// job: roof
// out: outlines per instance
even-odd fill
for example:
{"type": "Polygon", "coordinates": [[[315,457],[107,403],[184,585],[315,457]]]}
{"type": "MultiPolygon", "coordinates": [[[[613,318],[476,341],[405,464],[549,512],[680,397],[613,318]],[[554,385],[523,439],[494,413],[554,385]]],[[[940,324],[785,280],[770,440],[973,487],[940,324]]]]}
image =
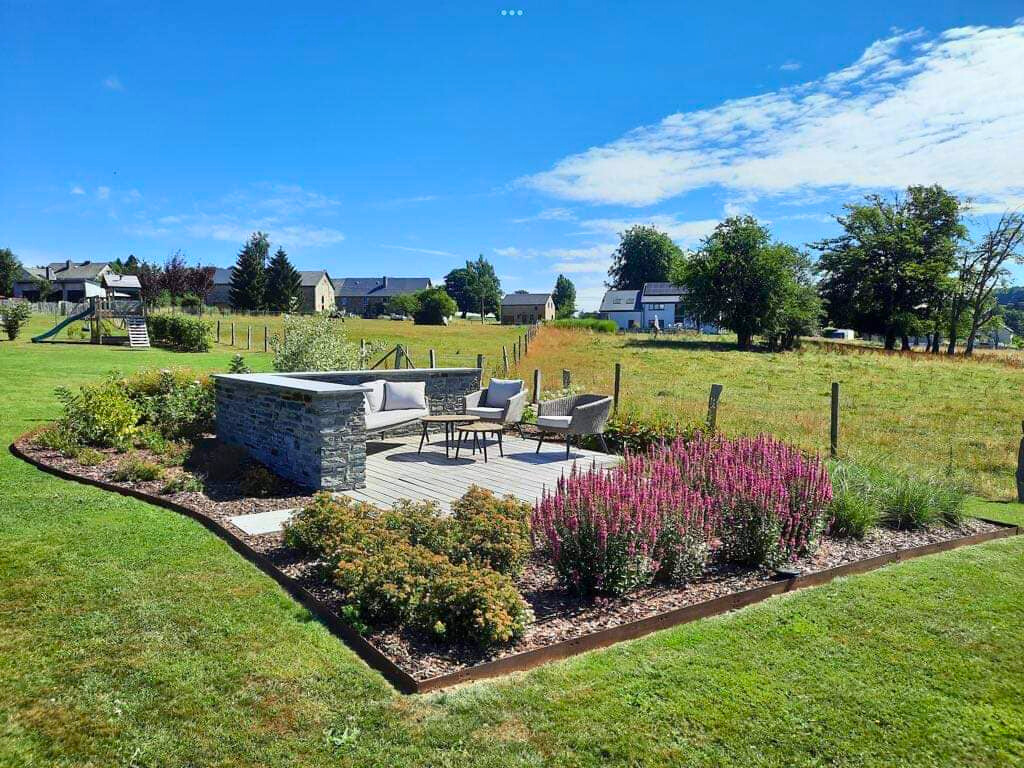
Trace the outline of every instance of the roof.
{"type": "Polygon", "coordinates": [[[608,290],[604,296],[599,311],[602,312],[612,312],[616,311],[625,312],[631,312],[638,311],[638,298],[641,291],[633,290],[608,290]]]}
{"type": "Polygon", "coordinates": [[[533,305],[546,304],[551,297],[551,293],[512,293],[507,295],[502,299],[501,306],[512,306],[533,305]]]}
{"type": "Polygon", "coordinates": [[[213,277],[213,285],[230,285],[232,278],[232,274],[233,268],[216,268],[213,277]]]}
{"type": "Polygon", "coordinates": [[[680,286],[669,282],[649,282],[644,284],[642,292],[644,296],[680,296],[685,290],[680,286]]]}
{"type": "Polygon", "coordinates": [[[103,284],[108,287],[128,289],[141,289],[141,284],[137,275],[122,275],[111,272],[103,274],[102,279],[103,284]]]}
{"type": "Polygon", "coordinates": [[[52,282],[75,280],[97,280],[101,274],[109,269],[109,262],[92,262],[88,261],[76,263],[69,261],[55,262],[39,267],[23,267],[24,274],[18,279],[23,282],[37,279],[48,279],[52,282]],[[49,270],[49,277],[47,278],[47,270],[49,270]]]}
{"type": "Polygon", "coordinates": [[[301,283],[302,287],[314,287],[320,282],[323,277],[327,277],[329,283],[331,282],[328,273],[324,270],[315,270],[311,271],[300,271],[301,283]]]}
{"type": "Polygon", "coordinates": [[[420,291],[431,287],[431,279],[426,277],[406,278],[385,276],[377,278],[344,278],[335,282],[336,296],[341,297],[387,297],[420,291]]]}

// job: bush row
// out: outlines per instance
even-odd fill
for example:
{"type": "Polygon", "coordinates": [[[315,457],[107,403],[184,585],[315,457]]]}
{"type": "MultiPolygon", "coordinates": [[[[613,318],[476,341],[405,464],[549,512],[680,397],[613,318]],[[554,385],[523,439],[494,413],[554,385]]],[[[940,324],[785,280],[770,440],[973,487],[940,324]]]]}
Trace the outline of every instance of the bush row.
{"type": "Polygon", "coordinates": [[[618,326],[614,320],[590,318],[562,318],[547,323],[553,327],[583,330],[587,330],[600,333],[614,333],[618,331],[618,326]]]}
{"type": "Polygon", "coordinates": [[[434,504],[406,502],[386,512],[371,506],[322,494],[285,526],[285,543],[324,561],[328,576],[362,620],[378,625],[411,626],[443,638],[485,646],[508,642],[522,633],[531,615],[511,577],[520,571],[530,550],[527,522],[530,507],[512,498],[498,499],[491,492],[474,487],[452,506],[452,517],[442,518],[434,504]]]}
{"type": "Polygon", "coordinates": [[[154,342],[187,352],[208,352],[212,347],[214,330],[212,322],[196,317],[178,314],[149,314],[146,319],[149,335],[154,342]]]}

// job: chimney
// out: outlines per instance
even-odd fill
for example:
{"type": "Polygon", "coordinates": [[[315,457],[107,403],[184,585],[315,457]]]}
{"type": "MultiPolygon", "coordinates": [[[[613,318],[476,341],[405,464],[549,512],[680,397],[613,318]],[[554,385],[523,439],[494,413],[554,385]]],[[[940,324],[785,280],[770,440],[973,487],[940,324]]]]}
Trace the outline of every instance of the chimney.
{"type": "Polygon", "coordinates": [[[69,259],[65,261],[65,269],[71,269],[73,265],[73,261],[69,259]]]}
{"type": "Polygon", "coordinates": [[[383,288],[387,289],[388,285],[388,278],[389,277],[385,276],[382,278],[383,282],[383,288]]]}

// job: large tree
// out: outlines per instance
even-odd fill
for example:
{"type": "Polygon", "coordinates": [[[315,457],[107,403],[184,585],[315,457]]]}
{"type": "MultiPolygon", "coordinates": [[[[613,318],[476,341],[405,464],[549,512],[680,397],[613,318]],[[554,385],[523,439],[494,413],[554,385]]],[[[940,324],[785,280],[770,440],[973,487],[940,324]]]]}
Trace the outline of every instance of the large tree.
{"type": "Polygon", "coordinates": [[[617,290],[638,290],[643,288],[644,283],[669,281],[674,268],[683,258],[683,253],[667,234],[657,230],[654,226],[635,225],[620,234],[620,242],[613,255],[613,262],[609,270],[608,287],[617,290]]]}
{"type": "Polygon", "coordinates": [[[297,312],[301,304],[301,276],[291,263],[284,249],[279,247],[270,262],[266,274],[266,280],[265,303],[268,310],[278,312],[297,312]]]}
{"type": "MultiPolygon", "coordinates": [[[[1020,212],[1004,213],[995,226],[990,229],[979,244],[966,250],[958,283],[960,290],[958,298],[962,298],[962,312],[968,315],[966,325],[968,329],[965,350],[966,355],[972,354],[980,330],[1001,313],[996,294],[997,289],[1004,285],[1010,273],[1007,265],[1012,262],[1024,263],[1024,254],[1020,251],[1024,245],[1024,217],[1020,212]]],[[[955,353],[956,336],[951,332],[949,347],[949,354],[955,353]]]]}
{"type": "Polygon", "coordinates": [[[467,273],[466,290],[473,299],[474,310],[480,312],[480,321],[484,323],[484,315],[489,312],[497,315],[500,309],[501,297],[501,286],[492,264],[485,259],[482,254],[474,261],[468,261],[465,268],[467,273]]]}
{"type": "Polygon", "coordinates": [[[236,310],[257,311],[265,307],[266,273],[266,265],[269,248],[269,237],[262,232],[255,232],[240,251],[232,271],[232,277],[229,294],[231,306],[236,310]]]}
{"type": "Polygon", "coordinates": [[[188,292],[190,267],[187,266],[184,253],[178,250],[169,256],[164,265],[161,276],[161,287],[174,297],[179,297],[188,292]]]}
{"type": "Polygon", "coordinates": [[[22,269],[21,264],[10,248],[0,248],[0,296],[12,296],[14,283],[20,276],[22,269]]]}
{"type": "Polygon", "coordinates": [[[468,312],[475,311],[475,298],[468,292],[468,285],[470,278],[468,268],[460,267],[450,271],[445,277],[444,282],[445,291],[457,304],[458,309],[464,320],[468,312]]]}
{"type": "Polygon", "coordinates": [[[216,273],[216,268],[212,266],[202,266],[198,264],[194,267],[190,268],[187,277],[187,291],[195,295],[204,303],[214,286],[214,277],[216,273]]]}
{"type": "Polygon", "coordinates": [[[937,186],[910,186],[904,194],[888,199],[878,195],[868,195],[863,203],[845,206],[847,214],[835,217],[844,234],[811,245],[822,253],[817,266],[823,276],[821,288],[830,320],[837,325],[852,327],[862,332],[883,335],[887,349],[893,349],[898,338],[902,337],[906,348],[908,335],[934,330],[952,289],[951,273],[955,267],[958,244],[966,235],[958,199],[937,186]]]}
{"type": "Polygon", "coordinates": [[[573,282],[562,274],[558,274],[553,293],[553,300],[556,311],[556,317],[561,318],[567,318],[572,316],[576,310],[575,302],[576,300],[576,290],[573,282]]]}
{"type": "Polygon", "coordinates": [[[809,332],[817,322],[820,308],[809,273],[809,259],[792,246],[772,241],[768,230],[750,216],[728,218],[719,224],[698,250],[674,269],[673,280],[687,289],[687,311],[704,320],[715,321],[736,333],[740,349],[750,349],[754,335],[764,335],[771,348],[788,348],[794,345],[798,337],[809,332]]]}

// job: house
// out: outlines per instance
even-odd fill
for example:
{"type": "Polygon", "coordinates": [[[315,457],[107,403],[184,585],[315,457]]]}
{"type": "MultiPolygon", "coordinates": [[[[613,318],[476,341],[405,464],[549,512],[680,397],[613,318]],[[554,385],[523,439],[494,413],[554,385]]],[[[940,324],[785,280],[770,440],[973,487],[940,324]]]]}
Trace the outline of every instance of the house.
{"type": "Polygon", "coordinates": [[[109,263],[85,261],[77,263],[69,260],[38,267],[22,268],[22,273],[14,284],[13,297],[34,301],[58,301],[79,302],[91,297],[106,296],[106,290],[102,284],[102,276],[113,271],[109,263]],[[48,281],[50,285],[49,294],[40,296],[40,281],[48,281]]]}
{"type": "Polygon", "coordinates": [[[400,278],[383,276],[378,278],[344,278],[335,282],[336,307],[350,314],[372,317],[382,314],[389,299],[398,295],[415,293],[433,287],[430,278],[400,278]]]}
{"type": "Polygon", "coordinates": [[[214,306],[225,309],[231,308],[230,295],[230,289],[232,277],[232,268],[216,268],[213,277],[213,286],[206,298],[205,303],[209,306],[214,306]]]}
{"type": "Polygon", "coordinates": [[[620,329],[645,329],[657,326],[663,330],[674,325],[709,333],[717,333],[719,329],[712,324],[702,323],[695,318],[687,315],[684,307],[685,293],[683,288],[668,282],[648,282],[639,290],[608,290],[602,300],[599,311],[600,318],[614,320],[620,329]]]}
{"type": "Polygon", "coordinates": [[[321,270],[313,271],[300,271],[301,281],[301,294],[302,298],[301,311],[308,313],[327,311],[333,311],[335,307],[335,292],[334,285],[326,271],[321,270]]]}
{"type": "Polygon", "coordinates": [[[1014,331],[1004,324],[990,331],[986,330],[979,331],[978,338],[978,342],[979,346],[998,348],[1003,348],[1012,346],[1014,337],[1014,331]]]}
{"type": "Polygon", "coordinates": [[[555,309],[552,293],[537,293],[518,292],[505,295],[501,303],[501,323],[507,325],[524,325],[551,320],[555,319],[555,309]]]}

